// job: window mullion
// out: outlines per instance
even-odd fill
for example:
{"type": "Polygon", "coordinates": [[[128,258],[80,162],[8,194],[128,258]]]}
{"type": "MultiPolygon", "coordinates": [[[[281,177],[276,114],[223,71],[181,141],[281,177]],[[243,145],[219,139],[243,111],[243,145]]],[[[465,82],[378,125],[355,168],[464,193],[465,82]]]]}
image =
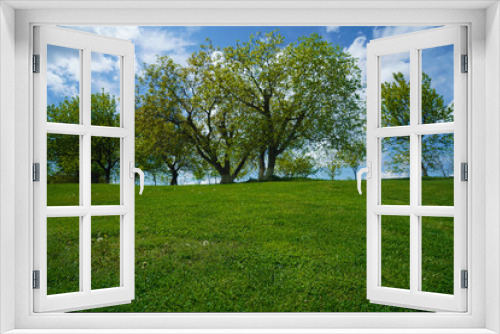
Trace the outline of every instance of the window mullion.
{"type": "Polygon", "coordinates": [[[419,290],[421,278],[420,267],[421,250],[420,245],[420,237],[419,233],[420,217],[414,213],[414,209],[420,204],[419,193],[420,184],[419,179],[420,170],[419,165],[419,136],[413,130],[418,125],[419,107],[419,50],[413,47],[410,51],[410,126],[412,130],[410,135],[410,207],[412,211],[410,218],[410,290],[413,294],[419,290]]]}
{"type": "MultiPolygon", "coordinates": [[[[82,219],[82,230],[80,246],[82,265],[83,272],[79,274],[83,282],[83,291],[89,293],[91,289],[91,218],[90,214],[91,198],[91,135],[89,130],[82,137],[82,152],[81,167],[83,174],[81,187],[83,190],[83,205],[88,211],[82,219]]],[[[82,124],[88,129],[90,129],[91,121],[91,50],[87,48],[83,50],[82,83],[81,82],[82,91],[82,124]]]]}

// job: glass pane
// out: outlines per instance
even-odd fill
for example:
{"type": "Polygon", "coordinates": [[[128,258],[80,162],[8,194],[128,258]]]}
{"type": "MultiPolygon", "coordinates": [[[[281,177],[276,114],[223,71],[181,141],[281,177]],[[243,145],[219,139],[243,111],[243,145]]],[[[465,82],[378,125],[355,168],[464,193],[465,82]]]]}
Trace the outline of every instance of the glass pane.
{"type": "Polygon", "coordinates": [[[91,217],[91,239],[92,243],[91,250],[91,289],[98,289],[116,287],[120,286],[120,216],[102,216],[98,217],[91,217]]]}
{"type": "Polygon", "coordinates": [[[422,205],[453,206],[454,202],[454,134],[436,134],[432,135],[425,135],[421,136],[422,144],[422,205]]]}
{"type": "Polygon", "coordinates": [[[454,277],[454,219],[446,217],[422,217],[422,291],[450,294],[453,294],[454,277]]]}
{"type": "Polygon", "coordinates": [[[385,127],[410,125],[410,56],[408,52],[389,55],[380,56],[381,78],[381,126],[385,127]]]}
{"type": "Polygon", "coordinates": [[[79,276],[79,269],[80,265],[79,256],[80,217],[65,217],[63,218],[47,218],[47,294],[50,295],[80,291],[79,276]]]}
{"type": "Polygon", "coordinates": [[[47,45],[47,121],[50,122],[75,124],[79,124],[80,120],[80,104],[79,100],[80,90],[80,50],[52,45],[47,45]]]}
{"type": "Polygon", "coordinates": [[[91,183],[91,205],[120,205],[120,138],[98,137],[91,137],[91,183]]]}
{"type": "Polygon", "coordinates": [[[410,143],[410,139],[408,135],[401,137],[390,137],[381,139],[382,160],[381,165],[381,205],[410,205],[410,155],[409,151],[410,143]]]}
{"type": "Polygon", "coordinates": [[[120,127],[120,57],[102,53],[92,52],[91,57],[91,110],[91,125],[120,127]]]}
{"type": "Polygon", "coordinates": [[[410,218],[407,216],[382,216],[381,221],[382,269],[381,271],[382,275],[381,285],[387,287],[406,289],[410,289],[410,218]]]}
{"type": "Polygon", "coordinates": [[[422,64],[421,108],[422,114],[422,124],[453,122],[454,118],[454,107],[453,103],[454,99],[454,45],[443,46],[421,50],[422,64]]]}
{"type": "Polygon", "coordinates": [[[79,136],[73,135],[47,134],[47,206],[80,206],[79,185],[80,163],[79,136]]]}

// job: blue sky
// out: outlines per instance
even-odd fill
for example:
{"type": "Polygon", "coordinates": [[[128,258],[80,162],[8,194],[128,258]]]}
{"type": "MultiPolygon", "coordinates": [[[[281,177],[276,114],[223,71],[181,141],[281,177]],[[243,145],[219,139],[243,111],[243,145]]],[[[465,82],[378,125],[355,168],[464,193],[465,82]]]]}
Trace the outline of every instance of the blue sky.
{"type": "MultiPolygon", "coordinates": [[[[73,29],[119,38],[131,40],[136,46],[136,74],[140,71],[143,63],[149,64],[155,62],[156,55],[168,55],[181,64],[185,64],[188,57],[199,49],[199,45],[205,43],[206,38],[210,38],[214,44],[222,47],[235,44],[237,40],[246,41],[250,35],[259,32],[266,32],[278,29],[285,38],[285,43],[296,41],[300,36],[318,33],[332,43],[340,45],[353,56],[359,59],[359,66],[362,71],[362,80],[366,83],[366,46],[370,40],[428,29],[433,27],[411,26],[371,27],[367,26],[330,26],[276,26],[254,27],[250,26],[162,27],[136,26],[88,26],[84,27],[66,27],[73,29]]],[[[66,97],[78,94],[79,66],[78,51],[51,46],[48,51],[48,103],[58,103],[66,97]]],[[[452,59],[453,48],[449,46],[424,51],[422,68],[432,77],[437,92],[444,95],[446,105],[453,101],[453,63],[452,59]]],[[[92,92],[105,90],[118,97],[119,93],[119,64],[115,56],[92,53],[92,92]]],[[[406,54],[386,56],[382,70],[382,81],[391,81],[391,72],[402,71],[409,76],[409,59],[406,54]]],[[[352,177],[352,172],[348,170],[342,172],[341,178],[352,177]]]]}

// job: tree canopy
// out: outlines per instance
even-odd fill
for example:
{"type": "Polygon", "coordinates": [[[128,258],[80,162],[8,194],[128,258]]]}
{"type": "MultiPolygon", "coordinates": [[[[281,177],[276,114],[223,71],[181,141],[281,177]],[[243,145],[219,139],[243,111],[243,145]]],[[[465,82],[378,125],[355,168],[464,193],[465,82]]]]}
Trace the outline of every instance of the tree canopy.
{"type": "Polygon", "coordinates": [[[251,120],[255,147],[259,164],[259,179],[269,179],[273,177],[277,157],[287,150],[300,147],[309,141],[316,141],[328,138],[338,141],[348,141],[347,135],[356,125],[352,118],[345,117],[345,113],[354,113],[359,110],[359,100],[358,91],[361,87],[360,73],[356,59],[349,55],[341,46],[331,44],[318,34],[300,37],[298,41],[286,44],[283,36],[277,32],[253,35],[248,42],[237,42],[235,46],[220,48],[209,44],[202,47],[203,53],[218,56],[214,64],[212,90],[222,93],[236,103],[246,107],[245,118],[251,120]]]}
{"type": "MultiPolygon", "coordinates": [[[[79,161],[80,154],[78,149],[80,140],[78,136],[66,135],[49,134],[47,144],[47,158],[48,164],[49,182],[77,182],[80,168],[79,161]]],[[[110,183],[112,175],[118,172],[120,160],[120,138],[92,137],[91,142],[91,164],[92,182],[95,183],[101,182],[106,183],[110,183]]],[[[117,103],[115,97],[106,92],[102,91],[103,92],[91,94],[92,125],[111,126],[120,126],[119,115],[117,109],[117,103]]],[[[57,105],[53,104],[47,107],[47,117],[48,121],[61,123],[80,124],[80,100],[78,95],[64,100],[57,105]]]]}
{"type": "MultiPolygon", "coordinates": [[[[382,82],[381,89],[382,104],[381,113],[382,126],[401,126],[410,124],[410,84],[401,72],[393,73],[393,82],[382,82]]],[[[453,171],[453,134],[421,135],[422,164],[422,176],[429,176],[431,172],[444,176],[449,176],[453,171]]],[[[422,79],[421,124],[449,122],[453,121],[453,104],[445,105],[443,96],[437,92],[433,86],[431,77],[425,73],[422,73],[422,79]]],[[[384,145],[386,153],[390,155],[390,160],[387,167],[391,172],[400,173],[407,171],[409,159],[409,137],[385,138],[386,145],[384,145]]]]}

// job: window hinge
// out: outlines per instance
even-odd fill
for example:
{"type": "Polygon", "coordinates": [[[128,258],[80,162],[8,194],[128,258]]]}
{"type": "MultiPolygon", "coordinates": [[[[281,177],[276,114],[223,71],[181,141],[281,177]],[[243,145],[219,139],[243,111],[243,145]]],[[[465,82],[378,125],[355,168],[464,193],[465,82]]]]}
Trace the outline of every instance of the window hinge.
{"type": "Polygon", "coordinates": [[[461,181],[468,181],[468,164],[466,163],[461,163],[461,181]]]}
{"type": "Polygon", "coordinates": [[[40,164],[38,163],[34,163],[33,166],[33,181],[38,182],[40,181],[40,164]]]}
{"type": "Polygon", "coordinates": [[[468,271],[466,270],[461,270],[461,288],[463,289],[467,289],[468,287],[468,271]]]}
{"type": "Polygon", "coordinates": [[[36,54],[34,54],[33,57],[33,73],[40,73],[40,55],[36,54]]]}
{"type": "Polygon", "coordinates": [[[33,273],[33,278],[32,276],[33,281],[32,285],[33,289],[40,289],[40,271],[38,270],[34,270],[33,273]]]}
{"type": "Polygon", "coordinates": [[[468,73],[468,55],[462,54],[461,57],[461,73],[468,73]]]}

